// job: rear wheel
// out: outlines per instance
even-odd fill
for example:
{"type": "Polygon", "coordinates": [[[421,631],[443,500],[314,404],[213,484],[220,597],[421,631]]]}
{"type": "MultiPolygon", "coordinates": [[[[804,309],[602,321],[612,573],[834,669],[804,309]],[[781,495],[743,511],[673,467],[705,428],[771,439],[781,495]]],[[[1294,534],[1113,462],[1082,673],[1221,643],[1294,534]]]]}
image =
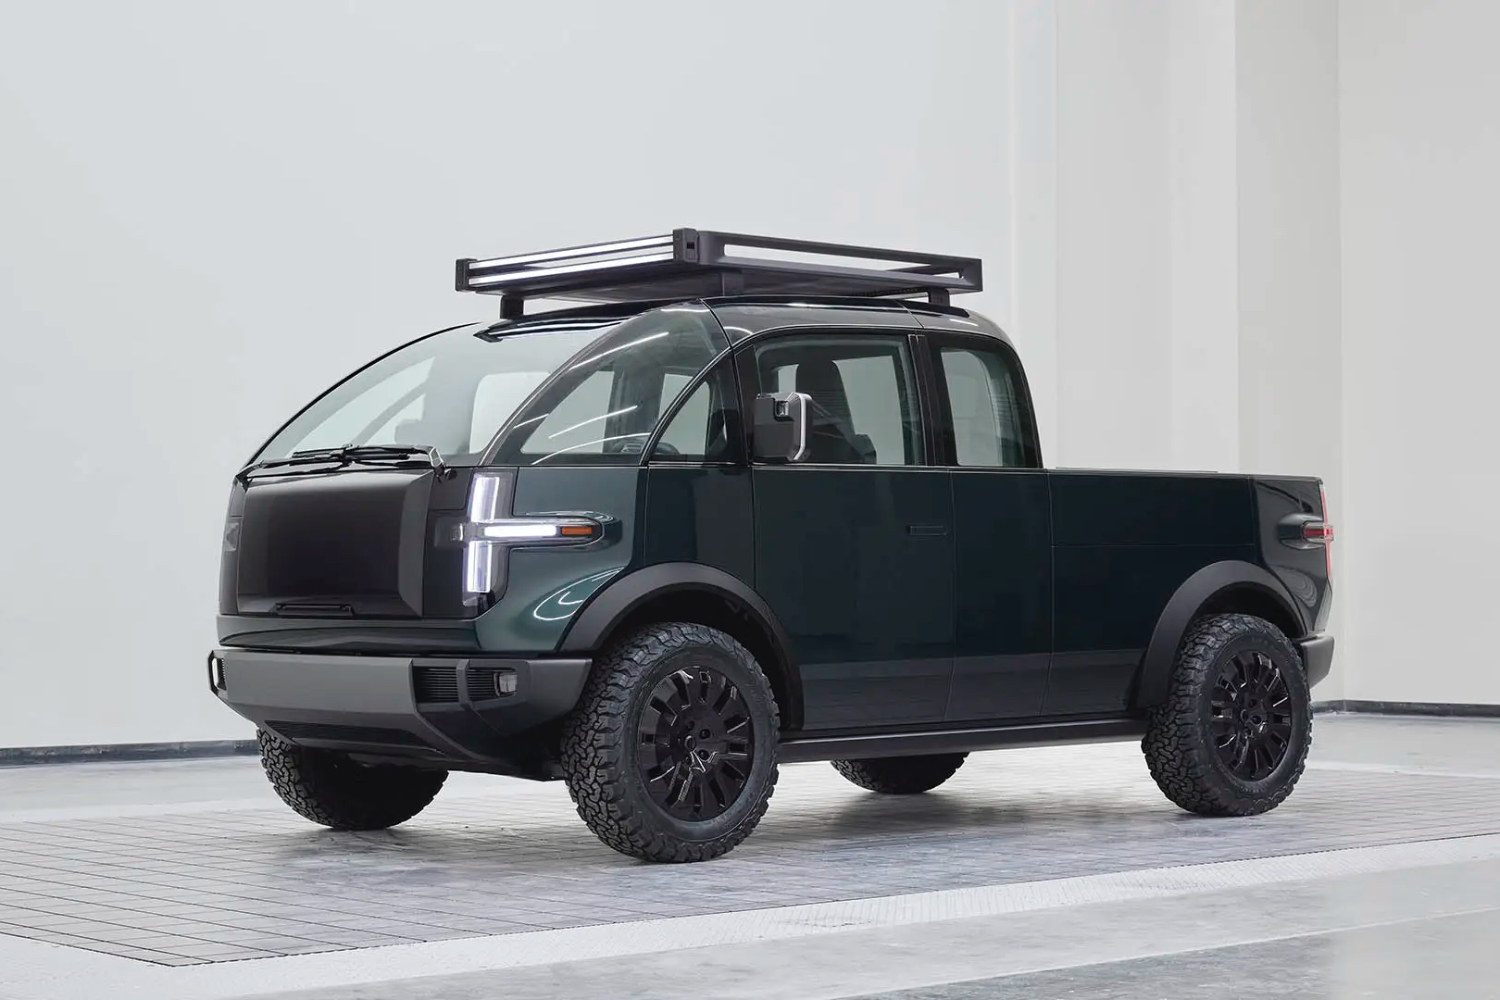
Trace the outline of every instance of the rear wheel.
{"type": "Polygon", "coordinates": [[[1234,614],[1204,618],[1193,625],[1180,650],[1167,701],[1153,712],[1142,744],[1151,774],[1167,797],[1186,810],[1207,815],[1249,815],[1269,811],[1290,795],[1303,770],[1311,739],[1310,696],[1300,656],[1285,635],[1268,621],[1250,615],[1234,614]]]}
{"type": "Polygon", "coordinates": [[[653,861],[684,862],[708,860],[728,852],[749,835],[764,814],[776,780],[777,707],[768,681],[750,653],[730,636],[700,624],[674,623],[649,626],[620,640],[598,658],[579,702],[563,729],[562,767],[569,791],[583,820],[605,844],[627,855],[653,861]]]}
{"type": "Polygon", "coordinates": [[[415,816],[431,802],[446,780],[447,772],[388,765],[364,765],[337,751],[302,747],[285,741],[267,731],[257,733],[263,767],[278,796],[297,813],[314,822],[338,830],[378,830],[397,825],[415,816]]]}
{"type": "Polygon", "coordinates": [[[888,794],[917,794],[933,789],[952,777],[965,760],[967,753],[831,761],[838,773],[856,785],[871,791],[888,794]]]}

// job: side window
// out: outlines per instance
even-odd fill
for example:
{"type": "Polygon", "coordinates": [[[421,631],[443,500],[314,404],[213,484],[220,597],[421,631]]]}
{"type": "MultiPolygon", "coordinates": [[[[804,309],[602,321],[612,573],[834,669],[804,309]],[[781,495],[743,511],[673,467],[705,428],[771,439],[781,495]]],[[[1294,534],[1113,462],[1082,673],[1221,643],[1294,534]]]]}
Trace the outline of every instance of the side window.
{"type": "Polygon", "coordinates": [[[730,345],[706,306],[687,306],[645,312],[619,324],[560,368],[516,411],[495,450],[496,465],[576,464],[634,465],[640,463],[645,444],[653,435],[664,406],[675,400],[688,383],[730,345]]]}
{"type": "MultiPolygon", "coordinates": [[[[665,428],[652,455],[653,460],[696,462],[729,462],[735,460],[735,449],[731,446],[736,425],[733,418],[737,407],[730,364],[726,361],[695,388],[665,428]]],[[[678,380],[663,387],[662,411],[666,410],[689,380],[686,376],[669,375],[668,380],[678,380]]]]}
{"type": "Polygon", "coordinates": [[[681,392],[692,379],[690,374],[675,372],[666,372],[663,376],[661,393],[658,405],[658,412],[663,414],[681,392]]]}
{"type": "Polygon", "coordinates": [[[616,374],[611,370],[600,370],[590,374],[539,421],[529,440],[528,451],[546,457],[568,453],[601,455],[612,438],[606,431],[605,421],[617,414],[610,409],[611,394],[616,374]]]}
{"type": "Polygon", "coordinates": [[[939,353],[952,421],[955,464],[961,466],[996,467],[1037,467],[1038,462],[1033,438],[1011,359],[1000,351],[966,347],[941,347],[939,353]]]}
{"type": "Polygon", "coordinates": [[[905,337],[823,335],[778,339],[754,348],[759,392],[799,391],[811,397],[808,462],[818,464],[914,465],[921,464],[921,431],[911,363],[905,337]]]}

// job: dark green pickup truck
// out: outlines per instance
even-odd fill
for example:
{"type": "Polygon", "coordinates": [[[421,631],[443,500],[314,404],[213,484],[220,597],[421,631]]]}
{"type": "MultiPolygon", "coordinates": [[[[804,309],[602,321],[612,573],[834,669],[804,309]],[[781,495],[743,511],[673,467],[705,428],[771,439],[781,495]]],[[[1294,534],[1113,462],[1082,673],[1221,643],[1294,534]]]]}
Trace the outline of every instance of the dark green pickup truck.
{"type": "Polygon", "coordinates": [[[950,294],[981,288],[979,260],[682,229],[657,237],[457,264],[459,289],[499,295],[500,319],[438,331],[383,356],[338,384],[286,423],[234,478],[224,538],[217,647],[207,659],[213,693],[258,727],[263,763],[278,793],[304,817],[337,829],[376,829],[406,821],[430,802],[451,769],[564,780],[586,824],[611,848],[652,861],[702,861],[733,849],[764,815],[781,762],[828,760],[850,781],[878,793],[922,793],[951,777],[971,751],[1022,745],[1140,738],[1151,772],[1169,799],[1195,813],[1250,814],[1273,808],[1293,790],[1310,744],[1309,688],[1330,672],[1328,527],[1320,482],[1310,478],[1044,469],[1025,374],[1006,336],[990,321],[950,304],[950,294]],[[570,298],[590,304],[527,315],[526,300],[570,298]]]}

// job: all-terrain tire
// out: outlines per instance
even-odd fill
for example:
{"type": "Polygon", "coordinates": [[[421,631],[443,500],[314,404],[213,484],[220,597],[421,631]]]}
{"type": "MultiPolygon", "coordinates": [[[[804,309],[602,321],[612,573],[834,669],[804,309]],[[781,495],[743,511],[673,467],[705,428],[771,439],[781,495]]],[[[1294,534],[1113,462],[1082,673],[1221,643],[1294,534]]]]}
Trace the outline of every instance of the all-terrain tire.
{"type": "Polygon", "coordinates": [[[316,823],[338,830],[365,831],[389,828],[412,818],[431,802],[446,780],[447,772],[388,765],[364,765],[337,751],[303,747],[287,742],[264,730],[257,733],[263,768],[279,797],[297,813],[316,823]]]}
{"type": "Polygon", "coordinates": [[[923,793],[937,787],[953,776],[967,757],[967,752],[930,755],[831,761],[835,770],[852,783],[873,792],[902,795],[923,793]]]}
{"type": "Polygon", "coordinates": [[[656,862],[699,862],[719,857],[733,849],[751,833],[765,812],[777,778],[778,709],[770,683],[752,655],[728,634],[695,623],[661,623],[645,627],[617,640],[597,658],[575,711],[564,721],[561,766],[569,792],[583,821],[606,845],[626,855],[656,862]],[[745,784],[725,810],[708,820],[687,820],[673,815],[652,798],[637,758],[643,716],[656,686],[679,670],[708,666],[733,684],[749,717],[753,739],[745,784]]]}
{"type": "MultiPolygon", "coordinates": [[[[1260,814],[1276,807],[1292,792],[1303,770],[1312,739],[1310,695],[1301,658],[1293,645],[1277,627],[1262,618],[1241,614],[1229,614],[1202,618],[1191,626],[1179,652],[1165,703],[1153,710],[1142,745],[1150,772],[1163,793],[1181,808],[1198,814],[1219,816],[1260,814]],[[1289,718],[1287,745],[1278,762],[1264,775],[1251,780],[1235,773],[1216,745],[1213,700],[1224,701],[1223,672],[1232,668],[1236,657],[1247,655],[1268,658],[1284,682],[1284,695],[1278,694],[1278,716],[1289,718]]],[[[1221,742],[1234,738],[1220,735],[1221,742]]]]}

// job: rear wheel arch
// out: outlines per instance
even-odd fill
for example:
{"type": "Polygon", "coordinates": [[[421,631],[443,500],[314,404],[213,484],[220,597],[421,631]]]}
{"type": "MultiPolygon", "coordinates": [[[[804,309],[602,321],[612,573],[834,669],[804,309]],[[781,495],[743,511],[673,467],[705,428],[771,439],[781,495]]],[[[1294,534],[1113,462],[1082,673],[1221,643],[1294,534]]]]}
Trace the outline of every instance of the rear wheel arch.
{"type": "Polygon", "coordinates": [[[1177,655],[1193,623],[1207,615],[1246,614],[1265,619],[1277,627],[1291,640],[1302,638],[1305,627],[1285,586],[1264,568],[1239,560],[1224,560],[1201,568],[1179,586],[1158,618],[1143,660],[1134,703],[1136,708],[1152,708],[1165,701],[1177,655]]]}
{"type": "Polygon", "coordinates": [[[618,579],[600,591],[577,614],[558,647],[559,653],[595,653],[635,628],[655,623],[689,622],[713,628],[734,638],[754,656],[771,684],[784,730],[801,729],[803,708],[800,676],[792,659],[786,635],[774,613],[748,585],[720,569],[695,563],[668,563],[648,566],[618,579]]]}

